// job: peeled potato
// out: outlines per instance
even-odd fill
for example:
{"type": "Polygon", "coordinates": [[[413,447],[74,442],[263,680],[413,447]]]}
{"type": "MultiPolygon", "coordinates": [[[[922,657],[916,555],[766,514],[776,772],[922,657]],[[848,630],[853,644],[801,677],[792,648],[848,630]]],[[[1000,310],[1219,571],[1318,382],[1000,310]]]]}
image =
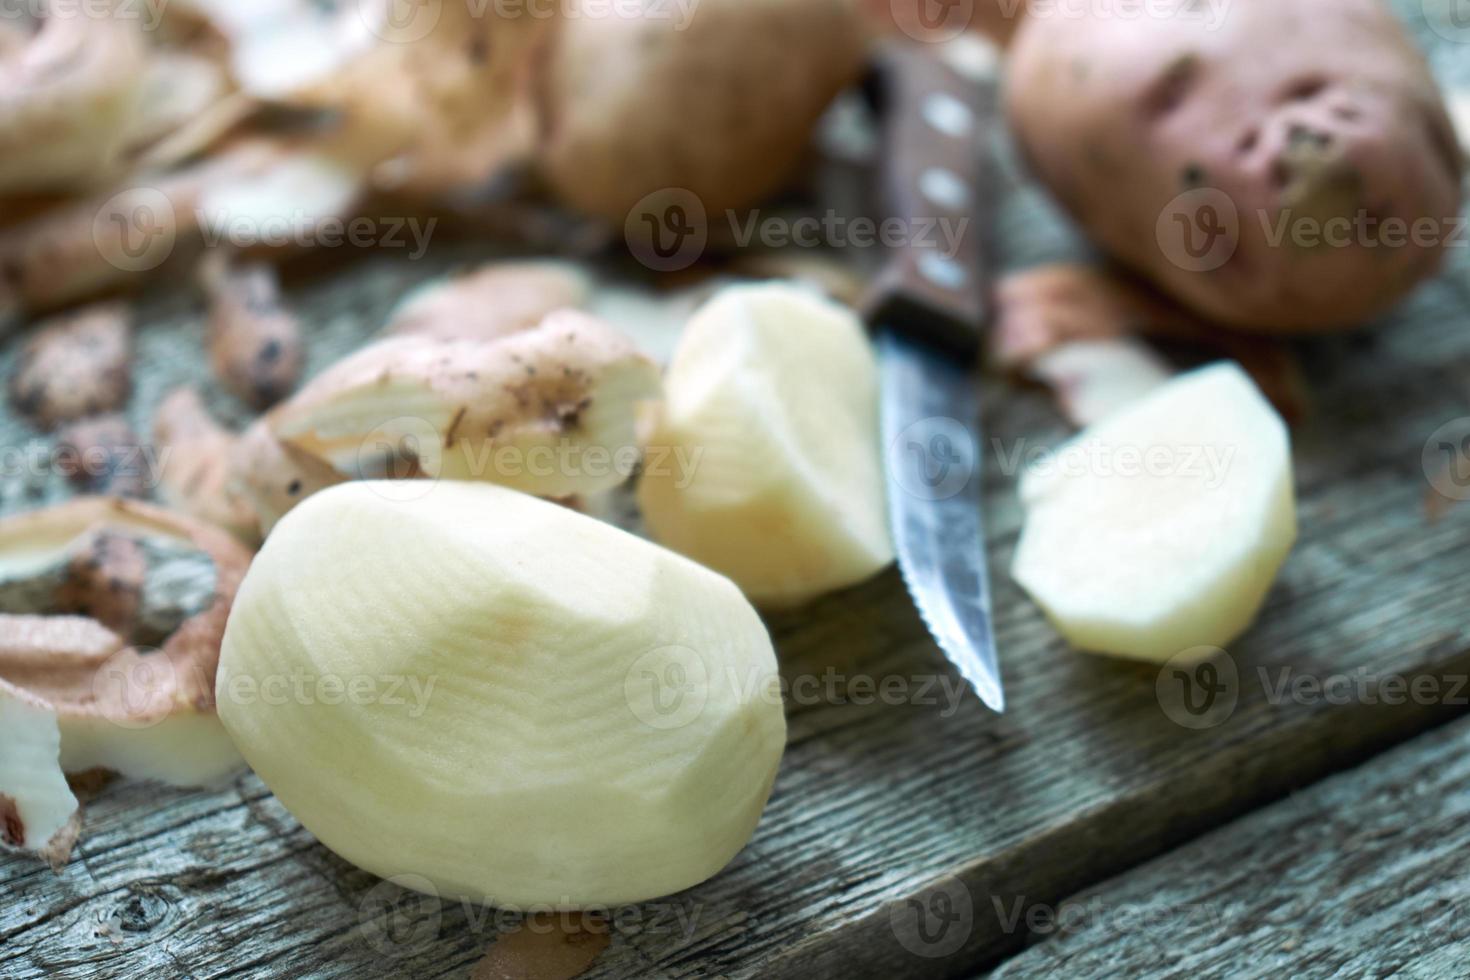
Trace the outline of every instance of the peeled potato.
{"type": "Polygon", "coordinates": [[[504,907],[546,904],[570,908],[638,902],[691,886],[720,870],[750,838],[768,796],[784,744],[785,727],[772,646],[759,617],[729,581],[659,547],[558,505],[492,485],[443,482],[416,499],[398,502],[397,483],[358,482],[323,490],[292,510],[272,532],[243,583],[224,641],[217,688],[221,717],[249,763],[290,811],[323,843],[348,860],[380,876],[415,875],[441,894],[504,907]]]}
{"type": "Polygon", "coordinates": [[[1237,364],[1222,363],[1179,377],[1084,432],[1023,478],[1020,491],[1027,515],[1012,574],[1072,644],[1085,650],[1160,661],[1199,646],[1225,647],[1252,623],[1297,534],[1288,432],[1279,417],[1237,364]]]}
{"type": "Polygon", "coordinates": [[[860,322],[850,311],[791,285],[770,284],[727,288],[701,309],[686,327],[666,378],[666,399],[650,439],[638,498],[649,528],[661,542],[731,577],[758,605],[790,606],[869,578],[892,561],[878,433],[876,363],[860,322]]]}

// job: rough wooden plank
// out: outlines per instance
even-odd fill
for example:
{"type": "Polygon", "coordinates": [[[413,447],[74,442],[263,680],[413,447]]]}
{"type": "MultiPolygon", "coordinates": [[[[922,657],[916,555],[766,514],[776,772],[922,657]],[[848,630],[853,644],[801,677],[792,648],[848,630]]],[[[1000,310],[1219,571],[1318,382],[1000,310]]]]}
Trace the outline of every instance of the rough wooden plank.
{"type": "MultiPolygon", "coordinates": [[[[1272,704],[1250,668],[1287,666],[1317,674],[1363,670],[1412,676],[1470,672],[1470,582],[1464,575],[1470,507],[1455,507],[1430,524],[1420,454],[1429,431],[1466,410],[1470,332],[1459,328],[1465,305],[1454,288],[1441,283],[1422,294],[1391,329],[1362,338],[1325,340],[1307,347],[1319,395],[1315,416],[1298,435],[1304,536],[1260,625],[1235,651],[1244,680],[1236,713],[1216,729],[1189,732],[1168,720],[1155,699],[1152,669],[1070,654],[1004,575],[1020,519],[1009,475],[988,475],[998,625],[1013,708],[1005,718],[990,717],[969,698],[952,711],[935,679],[954,684],[891,575],[771,624],[793,689],[791,746],[770,808],[752,844],[725,873],[620,929],[594,976],[896,976],[962,972],[1013,950],[1019,938],[979,921],[962,947],[941,960],[918,955],[898,939],[908,899],[955,876],[976,894],[1021,894],[1053,902],[1464,709],[1458,704],[1272,704]],[[898,678],[918,704],[843,703],[859,678],[898,678]],[[694,922],[692,930],[666,927],[675,912],[694,922]],[[828,691],[829,670],[846,679],[828,691]]],[[[0,975],[85,976],[100,962],[113,977],[216,976],[306,972],[328,976],[387,970],[418,976],[463,976],[495,934],[497,922],[475,909],[423,910],[416,899],[350,868],[315,844],[252,778],[224,792],[174,795],[125,784],[109,789],[91,810],[80,859],[59,878],[18,857],[1,860],[0,975]],[[377,907],[386,894],[426,925],[384,945],[377,907]]],[[[993,433],[1004,441],[1059,438],[1063,431],[1040,395],[1004,393],[991,398],[993,433]]],[[[331,281],[306,296],[329,306],[356,285],[331,281]]]]}
{"type": "Polygon", "coordinates": [[[1032,946],[989,975],[995,980],[1064,976],[1075,980],[1132,976],[1192,978],[1454,977],[1470,971],[1470,921],[1462,913],[1470,904],[1470,721],[1459,721],[1201,838],[1134,871],[1053,905],[1029,905],[1024,895],[974,895],[975,914],[1002,919],[1005,928],[1025,934],[1032,946]]]}

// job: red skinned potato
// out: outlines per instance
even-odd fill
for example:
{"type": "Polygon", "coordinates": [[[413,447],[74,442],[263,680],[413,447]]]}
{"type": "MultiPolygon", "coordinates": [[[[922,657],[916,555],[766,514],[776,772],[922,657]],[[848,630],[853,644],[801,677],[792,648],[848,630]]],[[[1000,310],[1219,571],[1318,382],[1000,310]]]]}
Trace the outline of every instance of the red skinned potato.
{"type": "Polygon", "coordinates": [[[1192,309],[1224,325],[1260,331],[1301,332],[1354,326],[1384,310],[1437,269],[1461,203],[1461,160],[1442,98],[1420,55],[1380,0],[1278,0],[1216,7],[1175,0],[1171,15],[1146,19],[1035,14],[1022,24],[1012,44],[1008,85],[1009,115],[1036,173],[1100,245],[1192,309]],[[1415,242],[1415,222],[1426,231],[1415,242]]]}
{"type": "Polygon", "coordinates": [[[638,18],[588,12],[566,19],[533,85],[540,122],[540,164],[557,195],[578,209],[621,224],[641,198],[660,189],[680,188],[696,194],[708,213],[750,205],[780,187],[799,163],[817,119],[840,89],[857,79],[864,63],[868,26],[856,0],[702,0],[685,14],[678,5],[642,0],[638,18]]]}

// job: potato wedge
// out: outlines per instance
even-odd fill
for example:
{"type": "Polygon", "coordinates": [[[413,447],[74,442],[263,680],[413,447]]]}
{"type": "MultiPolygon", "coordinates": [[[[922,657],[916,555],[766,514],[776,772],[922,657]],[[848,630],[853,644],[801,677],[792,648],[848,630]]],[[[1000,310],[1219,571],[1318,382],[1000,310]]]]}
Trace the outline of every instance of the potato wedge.
{"type": "Polygon", "coordinates": [[[860,322],[849,310],[787,283],[729,287],[698,311],[682,335],[666,380],[667,398],[655,421],[637,496],[655,539],[731,577],[759,606],[792,606],[871,577],[893,561],[879,446],[876,361],[860,322]]]}
{"type": "Polygon", "coordinates": [[[1011,573],[1070,642],[1079,649],[1162,662],[1196,647],[1224,647],[1251,625],[1297,534],[1289,437],[1284,423],[1239,366],[1226,362],[1177,377],[1083,432],[1025,475],[1020,490],[1027,517],[1011,573]]]}

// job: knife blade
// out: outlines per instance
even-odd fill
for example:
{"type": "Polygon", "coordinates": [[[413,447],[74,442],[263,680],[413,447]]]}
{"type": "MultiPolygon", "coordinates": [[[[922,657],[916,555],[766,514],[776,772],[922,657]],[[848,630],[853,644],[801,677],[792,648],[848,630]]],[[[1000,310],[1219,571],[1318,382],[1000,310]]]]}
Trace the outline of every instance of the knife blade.
{"type": "Polygon", "coordinates": [[[989,707],[1001,713],[1005,703],[994,638],[982,515],[979,392],[975,372],[988,305],[984,242],[985,176],[981,140],[995,116],[993,95],[922,46],[893,44],[881,55],[875,97],[882,116],[878,206],[890,228],[902,227],[906,233],[887,242],[886,263],[865,303],[865,314],[876,335],[880,365],[881,411],[890,516],[900,571],[920,615],[941,650],[989,707]]]}

